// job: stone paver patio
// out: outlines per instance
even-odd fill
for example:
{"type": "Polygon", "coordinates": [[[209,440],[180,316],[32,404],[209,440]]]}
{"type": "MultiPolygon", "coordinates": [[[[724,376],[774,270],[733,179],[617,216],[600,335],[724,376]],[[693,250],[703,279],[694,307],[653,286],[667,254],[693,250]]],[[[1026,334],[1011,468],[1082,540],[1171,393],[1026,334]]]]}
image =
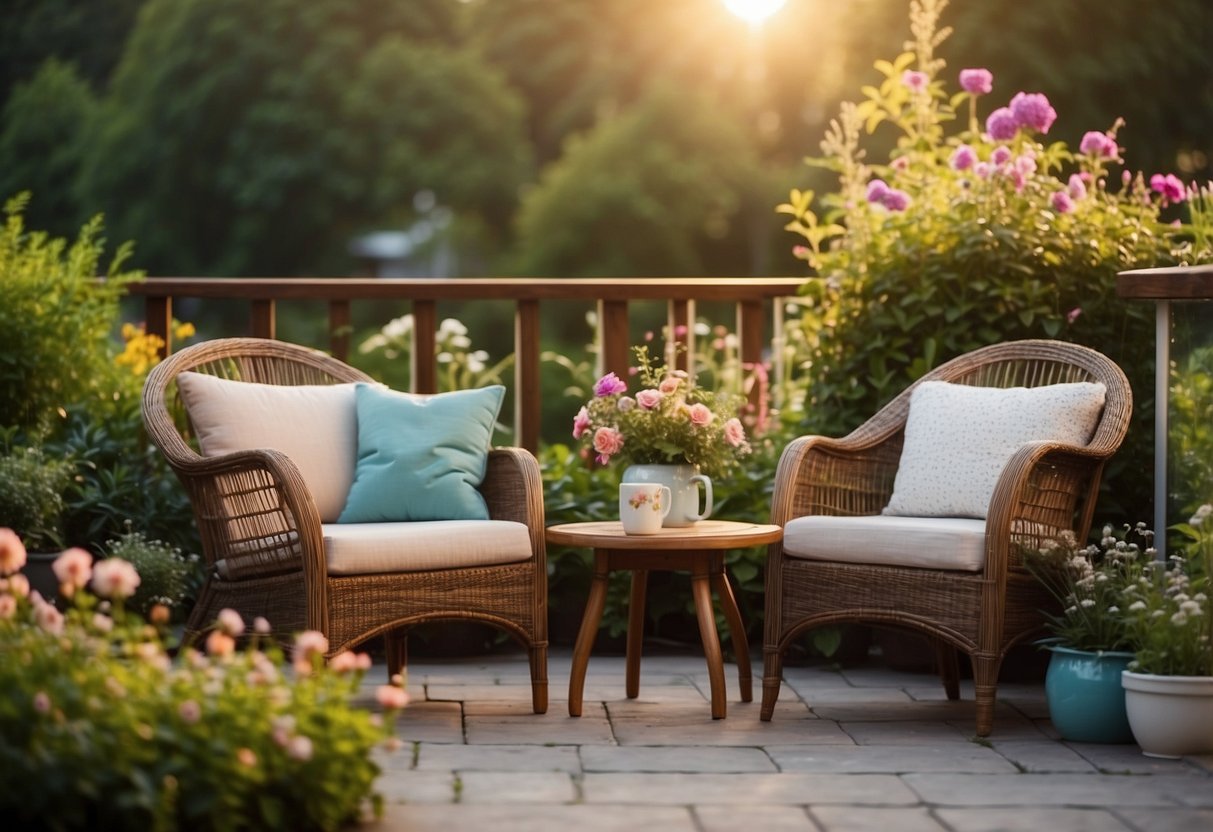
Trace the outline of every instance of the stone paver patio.
{"type": "MultiPolygon", "coordinates": [[[[934,676],[890,671],[877,662],[840,672],[826,667],[789,667],[774,721],[761,723],[758,704],[738,701],[736,666],[727,666],[728,719],[710,719],[706,667],[701,654],[645,656],[639,699],[625,699],[623,657],[594,655],[590,660],[582,718],[566,715],[570,652],[556,651],[549,662],[550,706],[547,715],[531,714],[528,671],[524,655],[505,655],[451,661],[413,660],[408,682],[413,699],[398,724],[403,750],[381,756],[385,816],[369,830],[399,830],[513,830],[757,832],[985,832],[989,830],[1186,832],[1213,828],[1213,756],[1172,761],[1147,758],[1136,747],[1061,742],[1049,722],[1042,684],[1001,684],[997,723],[989,741],[974,739],[971,683],[958,702],[948,702],[934,676]]],[[[368,694],[384,677],[379,664],[366,679],[368,694]]],[[[760,696],[761,665],[755,664],[756,697],[760,696]]]]}

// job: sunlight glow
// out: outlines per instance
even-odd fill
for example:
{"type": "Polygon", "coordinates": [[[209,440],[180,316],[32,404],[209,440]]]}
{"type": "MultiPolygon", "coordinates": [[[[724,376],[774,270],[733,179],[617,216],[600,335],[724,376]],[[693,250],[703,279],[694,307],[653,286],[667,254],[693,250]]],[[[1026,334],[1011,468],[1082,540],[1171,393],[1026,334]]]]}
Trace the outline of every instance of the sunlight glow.
{"type": "Polygon", "coordinates": [[[758,25],[785,5],[786,0],[723,0],[724,4],[731,12],[747,21],[752,25],[758,25]]]}

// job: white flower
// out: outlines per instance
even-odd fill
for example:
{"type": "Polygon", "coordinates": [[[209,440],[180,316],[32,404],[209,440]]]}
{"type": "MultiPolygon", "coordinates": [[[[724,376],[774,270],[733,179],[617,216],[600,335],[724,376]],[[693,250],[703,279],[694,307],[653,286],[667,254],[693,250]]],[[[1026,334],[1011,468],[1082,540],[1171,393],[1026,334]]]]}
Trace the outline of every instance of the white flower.
{"type": "Polygon", "coordinates": [[[437,336],[440,340],[452,336],[464,336],[468,334],[468,330],[464,324],[455,318],[445,318],[440,324],[437,336]]]}
{"type": "Polygon", "coordinates": [[[1128,607],[1128,611],[1133,612],[1138,612],[1146,609],[1146,604],[1142,601],[1139,600],[1134,602],[1128,607]]]}
{"type": "Polygon", "coordinates": [[[1189,520],[1189,524],[1195,526],[1201,525],[1206,518],[1213,514],[1213,504],[1206,503],[1200,506],[1195,513],[1189,520]]]}
{"type": "Polygon", "coordinates": [[[1171,623],[1177,626],[1182,626],[1186,624],[1188,620],[1188,616],[1182,611],[1181,611],[1171,615],[1171,623]]]}

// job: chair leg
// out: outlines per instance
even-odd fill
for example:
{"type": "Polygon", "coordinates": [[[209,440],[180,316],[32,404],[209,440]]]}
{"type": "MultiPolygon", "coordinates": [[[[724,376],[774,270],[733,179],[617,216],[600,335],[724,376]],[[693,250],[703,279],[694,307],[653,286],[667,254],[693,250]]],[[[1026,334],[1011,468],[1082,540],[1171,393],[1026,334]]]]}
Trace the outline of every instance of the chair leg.
{"type": "Polygon", "coordinates": [[[547,644],[538,646],[533,646],[528,649],[532,690],[533,711],[537,714],[545,714],[548,706],[547,655],[547,644]]]}
{"type": "Polygon", "coordinates": [[[408,656],[407,639],[407,629],[402,628],[388,632],[385,637],[385,649],[389,679],[399,673],[403,673],[407,667],[408,656]]]}
{"type": "Polygon", "coordinates": [[[936,651],[936,667],[944,688],[948,700],[954,701],[959,699],[959,673],[958,650],[946,642],[940,640],[935,643],[936,651]]]}
{"type": "Polygon", "coordinates": [[[972,659],[975,688],[976,712],[976,736],[985,737],[991,733],[993,725],[997,691],[997,681],[1002,657],[986,655],[972,655],[972,659]]]}
{"type": "Polygon", "coordinates": [[[778,649],[768,647],[764,647],[763,693],[760,714],[760,721],[770,721],[780,692],[782,669],[782,656],[778,649]]]}

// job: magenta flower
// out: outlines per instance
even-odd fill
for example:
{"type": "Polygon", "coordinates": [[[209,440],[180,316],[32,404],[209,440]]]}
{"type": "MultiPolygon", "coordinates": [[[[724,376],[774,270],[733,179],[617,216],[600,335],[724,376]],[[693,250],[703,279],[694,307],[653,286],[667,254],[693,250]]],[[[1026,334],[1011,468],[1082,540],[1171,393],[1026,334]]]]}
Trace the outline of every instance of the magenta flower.
{"type": "Polygon", "coordinates": [[[981,161],[975,164],[974,169],[974,174],[981,179],[988,179],[992,172],[993,168],[990,162],[981,161]]]}
{"type": "Polygon", "coordinates": [[[924,73],[920,71],[910,70],[905,70],[902,76],[902,83],[914,93],[919,94],[926,90],[929,80],[928,76],[924,73]]]}
{"type": "Polygon", "coordinates": [[[959,74],[959,82],[963,90],[974,95],[980,95],[989,94],[992,90],[993,75],[989,70],[982,68],[970,68],[961,70],[959,74]]]}
{"type": "Polygon", "coordinates": [[[1074,203],[1069,194],[1066,190],[1058,190],[1051,195],[1051,204],[1054,210],[1061,214],[1071,213],[1074,209],[1074,203]]]}
{"type": "Polygon", "coordinates": [[[1006,107],[995,109],[987,118],[986,130],[992,139],[998,141],[1010,140],[1017,134],[1019,123],[1011,109],[1006,107]]]}
{"type": "Polygon", "coordinates": [[[868,201],[874,203],[880,203],[888,193],[890,189],[886,182],[880,179],[874,179],[868,185],[866,195],[868,201]]]}
{"type": "Polygon", "coordinates": [[[996,166],[1000,166],[1009,161],[1012,155],[1010,149],[1004,146],[999,146],[992,152],[990,162],[996,166]]]}
{"type": "Polygon", "coordinates": [[[1081,152],[1098,158],[1115,159],[1118,155],[1119,149],[1114,139],[1106,133],[1097,131],[1088,131],[1081,139],[1079,147],[1081,152]]]}
{"type": "Polygon", "coordinates": [[[1057,116],[1055,109],[1051,106],[1046,96],[1039,93],[1029,93],[1019,92],[1012,99],[1009,107],[1018,125],[1031,129],[1043,134],[1047,133],[1057,116]]]}
{"type": "Polygon", "coordinates": [[[905,211],[908,207],[911,201],[909,196],[906,192],[896,189],[890,189],[882,199],[881,204],[890,211],[897,212],[905,211]]]}
{"type": "Polygon", "coordinates": [[[950,158],[950,164],[953,169],[959,171],[969,170],[977,161],[976,153],[972,147],[966,144],[960,144],[953,153],[950,158]]]}
{"type": "Polygon", "coordinates": [[[1186,190],[1182,182],[1173,174],[1154,174],[1150,179],[1150,186],[1153,191],[1162,195],[1164,202],[1169,203],[1183,202],[1186,197],[1186,190]]]}
{"type": "Polygon", "coordinates": [[[574,439],[580,439],[588,429],[590,427],[591,421],[587,408],[583,406],[575,416],[572,434],[574,439]]]}
{"type": "Polygon", "coordinates": [[[597,381],[594,387],[595,396],[601,397],[626,392],[626,384],[616,376],[615,372],[609,372],[597,381]]]}
{"type": "Polygon", "coordinates": [[[1081,316],[1083,311],[1080,307],[1076,307],[1071,310],[1066,315],[1068,323],[1073,324],[1077,318],[1081,316]]]}
{"type": "Polygon", "coordinates": [[[1070,197],[1075,200],[1082,200],[1087,194],[1086,184],[1081,174],[1075,173],[1069,177],[1067,188],[1070,197]]]}

